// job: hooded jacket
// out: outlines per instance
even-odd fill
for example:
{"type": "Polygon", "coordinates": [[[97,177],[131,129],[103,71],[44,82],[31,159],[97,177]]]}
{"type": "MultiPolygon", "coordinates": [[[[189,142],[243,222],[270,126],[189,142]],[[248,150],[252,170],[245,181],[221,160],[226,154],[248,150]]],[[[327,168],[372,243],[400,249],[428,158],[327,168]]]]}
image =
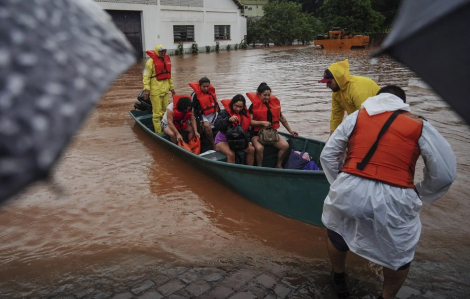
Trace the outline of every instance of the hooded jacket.
{"type": "MultiPolygon", "coordinates": [[[[154,76],[156,76],[154,63],[151,57],[146,63],[144,70],[143,77],[143,90],[150,90],[151,95],[157,95],[161,96],[167,94],[169,91],[174,89],[173,83],[173,79],[171,77],[170,79],[158,80],[154,76]]],[[[156,54],[160,49],[165,48],[160,44],[154,48],[156,54]]],[[[167,55],[166,52],[165,50],[165,55],[167,55]]]]}
{"type": "MultiPolygon", "coordinates": [[[[420,154],[424,161],[421,181],[416,183],[415,187],[419,194],[412,188],[404,188],[340,171],[343,166],[345,153],[349,150],[349,140],[362,115],[357,111],[346,118],[330,137],[322,151],[320,160],[325,174],[330,184],[330,191],[324,202],[322,220],[326,227],[341,235],[349,247],[351,251],[373,262],[393,270],[396,270],[413,259],[416,247],[420,236],[421,226],[419,215],[423,203],[430,204],[446,193],[456,177],[456,158],[450,145],[429,122],[423,120],[421,134],[418,141],[420,154]]],[[[398,110],[410,111],[409,105],[404,103],[401,99],[391,94],[383,93],[366,100],[362,106],[370,117],[375,117],[398,110]]],[[[381,147],[381,138],[377,150],[381,147]]]]}
{"type": "Polygon", "coordinates": [[[334,77],[336,82],[340,88],[340,91],[332,93],[332,110],[330,120],[330,130],[333,131],[340,125],[343,120],[345,110],[349,115],[360,109],[363,102],[370,97],[375,96],[380,89],[380,88],[371,78],[350,75],[348,59],[342,61],[331,64],[328,68],[334,77]]]}

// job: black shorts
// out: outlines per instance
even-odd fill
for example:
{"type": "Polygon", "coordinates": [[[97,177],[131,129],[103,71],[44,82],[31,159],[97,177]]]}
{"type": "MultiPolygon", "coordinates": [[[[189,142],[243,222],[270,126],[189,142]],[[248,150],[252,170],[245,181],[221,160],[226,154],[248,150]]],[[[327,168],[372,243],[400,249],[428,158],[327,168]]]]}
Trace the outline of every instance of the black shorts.
{"type": "MultiPolygon", "coordinates": [[[[349,248],[342,236],[335,232],[329,229],[327,229],[327,234],[329,239],[336,249],[342,252],[345,252],[349,251],[349,248]]],[[[410,267],[411,261],[410,262],[404,265],[397,269],[398,270],[404,270],[410,267]]]]}

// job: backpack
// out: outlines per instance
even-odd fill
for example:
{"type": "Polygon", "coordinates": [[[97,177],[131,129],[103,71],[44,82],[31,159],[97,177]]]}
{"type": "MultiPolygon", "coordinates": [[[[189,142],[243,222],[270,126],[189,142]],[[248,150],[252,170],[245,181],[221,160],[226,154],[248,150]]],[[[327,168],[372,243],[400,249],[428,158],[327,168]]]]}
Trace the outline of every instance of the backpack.
{"type": "Polygon", "coordinates": [[[227,130],[226,135],[227,141],[230,149],[234,151],[241,151],[245,150],[248,146],[249,142],[248,138],[245,132],[240,124],[238,124],[234,127],[231,127],[227,130]]]}

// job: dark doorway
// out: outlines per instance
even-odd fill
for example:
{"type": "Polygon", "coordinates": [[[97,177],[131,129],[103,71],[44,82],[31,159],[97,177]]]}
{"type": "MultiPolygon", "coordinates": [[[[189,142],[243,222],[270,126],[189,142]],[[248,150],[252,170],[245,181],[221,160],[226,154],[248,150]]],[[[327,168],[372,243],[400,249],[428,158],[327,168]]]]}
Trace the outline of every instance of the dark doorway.
{"type": "Polygon", "coordinates": [[[141,11],[132,11],[110,10],[106,10],[107,13],[110,14],[115,24],[125,35],[134,48],[136,52],[136,57],[139,59],[143,58],[142,32],[141,21],[141,11]]]}

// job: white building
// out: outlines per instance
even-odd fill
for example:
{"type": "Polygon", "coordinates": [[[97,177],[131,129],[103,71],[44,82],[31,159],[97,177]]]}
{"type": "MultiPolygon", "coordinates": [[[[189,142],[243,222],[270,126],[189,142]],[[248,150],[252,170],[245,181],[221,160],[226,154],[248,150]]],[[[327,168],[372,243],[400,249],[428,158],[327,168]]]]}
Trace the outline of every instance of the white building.
{"type": "Polygon", "coordinates": [[[224,50],[228,44],[233,45],[238,44],[244,39],[247,32],[246,20],[241,14],[242,5],[236,0],[94,0],[99,5],[111,15],[117,26],[123,31],[138,53],[142,53],[141,57],[145,57],[145,50],[153,50],[157,44],[161,44],[168,49],[169,54],[174,53],[179,43],[183,43],[185,53],[189,53],[193,43],[197,43],[199,50],[204,52],[206,46],[211,46],[213,51],[218,41],[221,50],[224,50]]]}

